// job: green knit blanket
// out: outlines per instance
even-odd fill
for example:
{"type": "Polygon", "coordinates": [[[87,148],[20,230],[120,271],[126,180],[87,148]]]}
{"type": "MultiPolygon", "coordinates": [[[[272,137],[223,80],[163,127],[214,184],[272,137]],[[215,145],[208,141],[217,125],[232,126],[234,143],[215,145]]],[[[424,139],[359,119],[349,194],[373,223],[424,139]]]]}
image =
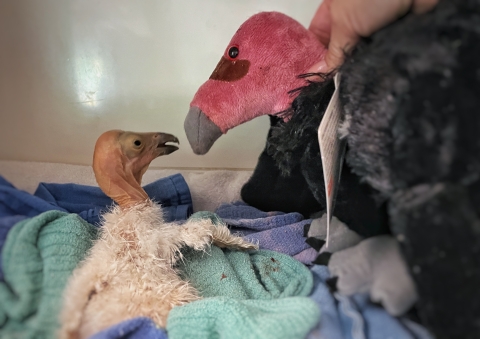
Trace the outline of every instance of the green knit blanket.
{"type": "Polygon", "coordinates": [[[214,246],[208,253],[200,253],[189,250],[185,255],[184,263],[180,267],[184,273],[184,277],[191,282],[205,299],[175,308],[170,313],[167,325],[167,331],[170,339],[204,338],[253,339],[283,339],[304,338],[319,320],[319,309],[313,301],[306,297],[311,291],[313,284],[312,275],[305,266],[291,257],[276,252],[264,250],[247,252],[224,250],[214,246]]]}
{"type": "Polygon", "coordinates": [[[12,338],[31,339],[52,339],[58,326],[58,317],[61,301],[62,293],[68,278],[76,266],[83,258],[92,244],[97,232],[96,228],[86,222],[76,214],[69,214],[57,211],[49,211],[31,219],[27,219],[18,223],[10,230],[2,251],[5,283],[0,283],[0,338],[8,339],[12,338]]]}
{"type": "MultiPolygon", "coordinates": [[[[313,301],[306,297],[310,293],[313,283],[311,274],[305,266],[291,257],[272,251],[253,251],[245,252],[224,250],[214,246],[206,252],[196,252],[189,249],[184,251],[184,260],[178,267],[205,299],[171,310],[167,326],[169,339],[192,338],[303,338],[319,320],[319,310],[313,301]]],[[[63,289],[72,271],[83,258],[97,236],[97,229],[76,215],[55,211],[51,211],[18,223],[9,233],[2,252],[5,282],[0,284],[0,338],[49,338],[54,338],[57,327],[63,289]]],[[[206,217],[218,222],[218,217],[212,213],[196,213],[193,218],[206,217]]]]}

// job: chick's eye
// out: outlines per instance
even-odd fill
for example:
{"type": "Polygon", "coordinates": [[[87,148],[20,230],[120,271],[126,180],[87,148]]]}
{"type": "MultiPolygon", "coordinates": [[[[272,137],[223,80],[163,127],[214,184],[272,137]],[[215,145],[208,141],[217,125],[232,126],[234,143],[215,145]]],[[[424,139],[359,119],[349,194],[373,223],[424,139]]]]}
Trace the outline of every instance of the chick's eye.
{"type": "Polygon", "coordinates": [[[135,146],[140,146],[142,144],[140,140],[135,140],[134,143],[135,146]]]}
{"type": "Polygon", "coordinates": [[[239,50],[237,46],[233,46],[229,48],[228,53],[229,57],[233,59],[234,59],[238,56],[239,52],[239,50]]]}

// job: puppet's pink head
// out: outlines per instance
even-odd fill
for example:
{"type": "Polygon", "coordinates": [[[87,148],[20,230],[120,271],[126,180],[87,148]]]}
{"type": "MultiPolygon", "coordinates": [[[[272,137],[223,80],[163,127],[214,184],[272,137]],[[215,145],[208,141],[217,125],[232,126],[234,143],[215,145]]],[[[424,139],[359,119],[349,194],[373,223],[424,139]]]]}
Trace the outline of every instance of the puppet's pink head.
{"type": "Polygon", "coordinates": [[[187,137],[195,154],[205,154],[219,137],[232,128],[261,115],[275,115],[287,110],[294,98],[289,92],[306,84],[304,79],[297,77],[307,72],[308,68],[323,58],[326,50],[314,35],[294,19],[277,12],[262,12],[253,16],[241,25],[229,43],[220,61],[210,77],[199,89],[195,95],[184,125],[187,137]]]}

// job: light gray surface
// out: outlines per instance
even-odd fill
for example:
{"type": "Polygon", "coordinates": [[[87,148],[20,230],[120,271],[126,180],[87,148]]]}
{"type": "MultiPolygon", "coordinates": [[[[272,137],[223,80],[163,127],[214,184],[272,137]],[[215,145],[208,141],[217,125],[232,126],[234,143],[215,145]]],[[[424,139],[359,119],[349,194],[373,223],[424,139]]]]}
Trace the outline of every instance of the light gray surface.
{"type": "Polygon", "coordinates": [[[352,295],[358,293],[369,293],[372,300],[381,303],[392,316],[400,316],[411,308],[418,298],[417,290],[400,251],[399,245],[396,239],[390,236],[383,235],[366,239],[354,246],[332,254],[328,266],[332,276],[338,277],[337,286],[339,292],[346,295],[352,295]]]}
{"type": "Polygon", "coordinates": [[[334,253],[353,246],[361,242],[363,238],[355,232],[351,230],[342,222],[337,217],[333,216],[330,223],[330,229],[327,233],[327,214],[325,212],[321,218],[317,218],[312,221],[308,234],[309,237],[314,237],[325,241],[325,243],[319,251],[319,253],[327,252],[334,253]],[[328,248],[327,245],[327,235],[328,233],[328,248]]]}

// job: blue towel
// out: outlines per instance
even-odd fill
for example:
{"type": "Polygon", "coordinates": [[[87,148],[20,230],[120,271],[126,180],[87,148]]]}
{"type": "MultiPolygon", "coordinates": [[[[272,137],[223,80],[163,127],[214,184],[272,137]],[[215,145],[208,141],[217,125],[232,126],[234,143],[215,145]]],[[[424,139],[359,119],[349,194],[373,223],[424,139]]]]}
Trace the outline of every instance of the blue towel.
{"type": "MultiPolygon", "coordinates": [[[[433,339],[426,329],[419,325],[406,319],[392,317],[382,308],[375,305],[370,302],[367,295],[359,294],[351,297],[347,297],[331,293],[326,283],[330,276],[327,266],[314,265],[311,271],[314,277],[314,288],[310,296],[317,304],[321,313],[319,324],[310,333],[306,338],[311,339],[386,339],[433,339]]],[[[144,318],[135,318],[116,325],[95,335],[90,339],[166,339],[167,335],[164,330],[157,328],[151,320],[144,318]]]]}
{"type": "MultiPolygon", "coordinates": [[[[325,281],[330,277],[327,267],[315,265],[311,270],[314,277],[314,290],[310,296],[317,304],[321,311],[320,324],[309,334],[308,339],[328,338],[333,339],[353,338],[378,339],[382,338],[401,339],[431,339],[432,337],[423,327],[405,319],[392,317],[382,308],[371,303],[366,295],[361,294],[350,297],[330,293],[325,281]]],[[[57,210],[77,213],[89,222],[98,222],[99,212],[111,204],[111,200],[102,194],[100,188],[68,184],[41,184],[34,195],[18,190],[0,176],[0,250],[11,227],[19,221],[39,214],[48,210],[57,210]]],[[[298,259],[303,258],[302,262],[310,262],[310,249],[303,236],[303,226],[312,221],[305,219],[298,213],[262,212],[241,202],[220,206],[216,213],[235,231],[239,231],[250,239],[258,240],[262,248],[274,250],[294,256],[298,259]]],[[[169,220],[185,220],[191,213],[191,199],[188,187],[181,174],[159,180],[145,187],[149,196],[165,205],[166,215],[169,220]]],[[[95,335],[93,339],[141,339],[168,339],[165,331],[157,328],[151,320],[146,318],[135,318],[116,325],[95,335]]],[[[2,278],[2,271],[0,266],[0,281],[2,278]]]]}
{"type": "MultiPolygon", "coordinates": [[[[94,225],[98,225],[100,214],[114,202],[103,193],[99,187],[71,184],[60,184],[40,183],[34,195],[16,188],[0,175],[0,281],[3,281],[3,271],[1,267],[1,250],[9,230],[18,222],[26,218],[34,217],[46,211],[55,210],[70,213],[77,213],[81,218],[94,225]]],[[[162,204],[166,221],[185,221],[192,213],[192,201],[189,188],[185,180],[180,173],[158,180],[143,187],[150,198],[162,204]]]]}
{"type": "Polygon", "coordinates": [[[122,322],[107,329],[97,333],[89,339],[167,339],[168,337],[166,333],[163,329],[156,327],[155,323],[151,319],[143,317],[139,317],[128,320],[122,322]]]}
{"type": "MultiPolygon", "coordinates": [[[[49,210],[57,210],[70,213],[76,213],[91,224],[98,224],[100,213],[114,202],[102,192],[99,187],[71,184],[60,184],[40,183],[34,195],[17,189],[2,177],[0,175],[0,218],[8,216],[20,215],[28,217],[32,217],[49,210]]],[[[162,204],[165,215],[166,221],[186,220],[192,212],[192,202],[188,185],[180,173],[158,180],[143,187],[150,198],[162,204]]]]}
{"type": "MultiPolygon", "coordinates": [[[[33,196],[40,198],[53,206],[69,212],[78,214],[89,223],[94,224],[98,224],[99,220],[99,215],[109,206],[113,204],[113,201],[101,191],[99,187],[88,186],[73,184],[40,183],[33,196]]],[[[192,200],[188,186],[181,174],[174,175],[160,179],[143,187],[150,198],[162,204],[165,218],[167,221],[184,220],[192,213],[192,200]]]]}
{"type": "Polygon", "coordinates": [[[64,209],[52,205],[47,202],[24,191],[18,190],[1,176],[0,177],[0,218],[5,217],[9,217],[17,215],[21,215],[27,217],[33,217],[50,210],[56,210],[65,211],[64,209]]]}
{"type": "Polygon", "coordinates": [[[309,264],[319,254],[307,244],[305,242],[306,238],[303,235],[304,225],[311,223],[311,219],[304,219],[300,213],[266,212],[261,211],[242,202],[236,202],[231,204],[223,204],[216,210],[216,214],[231,228],[232,232],[239,233],[247,239],[253,242],[258,242],[261,249],[266,249],[271,250],[289,255],[304,263],[309,264]]]}
{"type": "Polygon", "coordinates": [[[33,217],[46,211],[57,209],[58,210],[62,210],[54,207],[47,202],[28,193],[17,189],[10,183],[1,176],[0,177],[0,281],[3,281],[3,275],[1,251],[8,233],[11,228],[18,222],[26,218],[33,217]]]}
{"type": "Polygon", "coordinates": [[[382,339],[386,338],[393,339],[434,339],[423,327],[404,318],[397,318],[390,315],[382,308],[371,303],[367,294],[359,294],[349,297],[343,296],[336,293],[332,294],[327,286],[326,281],[331,277],[326,266],[315,265],[311,270],[314,276],[314,289],[310,296],[318,305],[321,311],[320,321],[316,328],[309,334],[308,339],[318,339],[322,338],[335,339],[382,339]]]}

